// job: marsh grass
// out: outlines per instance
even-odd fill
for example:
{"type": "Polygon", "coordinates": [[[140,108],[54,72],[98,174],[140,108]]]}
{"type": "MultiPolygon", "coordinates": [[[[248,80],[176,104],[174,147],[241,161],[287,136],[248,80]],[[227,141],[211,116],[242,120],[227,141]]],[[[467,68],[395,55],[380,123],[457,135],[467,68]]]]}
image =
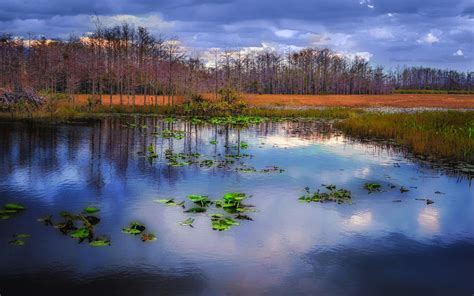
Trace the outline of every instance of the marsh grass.
{"type": "Polygon", "coordinates": [[[395,140],[397,144],[405,146],[414,154],[467,162],[471,164],[474,163],[474,112],[468,112],[448,111],[446,112],[423,112],[411,114],[398,113],[394,114],[368,113],[337,122],[336,126],[349,135],[360,138],[374,138],[390,140],[395,140]]]}

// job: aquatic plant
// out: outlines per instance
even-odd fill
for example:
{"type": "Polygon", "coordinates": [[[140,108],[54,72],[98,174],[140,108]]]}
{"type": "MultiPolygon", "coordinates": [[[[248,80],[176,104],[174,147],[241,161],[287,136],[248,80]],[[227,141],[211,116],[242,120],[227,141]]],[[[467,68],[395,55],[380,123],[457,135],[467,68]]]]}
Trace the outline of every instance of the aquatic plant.
{"type": "Polygon", "coordinates": [[[101,210],[97,208],[92,206],[90,206],[83,209],[84,213],[91,214],[92,214],[96,213],[100,211],[101,210]]]}
{"type": "Polygon", "coordinates": [[[130,223],[129,227],[125,228],[122,229],[122,232],[128,234],[137,235],[142,233],[146,228],[146,227],[138,222],[135,221],[130,223]]]}
{"type": "Polygon", "coordinates": [[[400,191],[401,193],[405,193],[411,191],[403,186],[401,186],[400,191]]]}
{"type": "Polygon", "coordinates": [[[89,242],[89,245],[93,247],[99,247],[110,246],[111,244],[111,243],[110,239],[103,237],[99,237],[101,238],[97,238],[89,242]]]}
{"type": "Polygon", "coordinates": [[[368,192],[370,195],[370,193],[379,192],[381,191],[381,185],[377,183],[365,183],[364,186],[364,190],[365,188],[368,192]]]}
{"type": "Polygon", "coordinates": [[[213,203],[209,198],[208,196],[198,195],[188,195],[187,198],[193,202],[201,207],[206,207],[212,205],[213,203]]]}
{"type": "Polygon", "coordinates": [[[156,241],[157,239],[156,235],[155,235],[151,233],[143,233],[141,236],[141,241],[144,242],[156,241]]]}
{"type": "Polygon", "coordinates": [[[316,192],[311,193],[309,187],[306,187],[305,190],[306,194],[297,199],[302,202],[322,202],[320,203],[327,202],[336,202],[339,204],[345,203],[350,201],[352,197],[351,192],[345,189],[337,189],[336,186],[327,186],[328,192],[320,192],[319,188],[316,192]]]}
{"type": "Polygon", "coordinates": [[[25,245],[27,239],[31,237],[29,234],[22,234],[24,233],[20,234],[13,235],[13,239],[8,242],[10,245],[21,246],[25,245]]]}
{"type": "Polygon", "coordinates": [[[164,204],[168,206],[180,206],[184,207],[184,201],[177,202],[173,199],[155,199],[154,202],[156,202],[164,204]]]}
{"type": "Polygon", "coordinates": [[[198,207],[194,207],[189,209],[183,212],[187,213],[203,213],[207,211],[207,209],[206,208],[198,207]]]}
{"type": "Polygon", "coordinates": [[[180,223],[181,226],[188,226],[193,227],[193,225],[192,225],[194,221],[194,219],[192,218],[187,218],[187,219],[181,222],[180,223]]]}
{"type": "Polygon", "coordinates": [[[211,217],[211,221],[212,227],[213,230],[222,231],[229,230],[232,226],[236,226],[240,225],[239,223],[234,220],[230,217],[225,217],[224,215],[220,214],[212,214],[208,216],[211,217]]]}
{"type": "Polygon", "coordinates": [[[151,143],[147,148],[148,153],[147,158],[150,160],[156,159],[158,156],[155,151],[155,148],[153,144],[151,143]]]}
{"type": "Polygon", "coordinates": [[[217,145],[218,141],[214,139],[212,141],[211,139],[209,143],[212,145],[217,145]]]}
{"type": "Polygon", "coordinates": [[[172,138],[178,140],[180,140],[184,138],[185,133],[184,131],[176,130],[169,130],[167,129],[162,131],[161,136],[166,139],[172,138]]]}
{"type": "Polygon", "coordinates": [[[4,220],[8,219],[17,214],[25,210],[26,209],[23,205],[15,203],[8,203],[4,205],[4,209],[2,210],[0,210],[0,220],[4,220]]]}

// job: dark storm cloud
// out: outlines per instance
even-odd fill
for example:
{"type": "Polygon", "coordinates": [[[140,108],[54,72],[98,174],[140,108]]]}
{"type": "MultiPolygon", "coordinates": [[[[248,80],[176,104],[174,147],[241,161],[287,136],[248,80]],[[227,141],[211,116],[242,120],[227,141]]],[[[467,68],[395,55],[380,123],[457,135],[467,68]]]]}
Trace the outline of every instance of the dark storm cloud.
{"type": "Polygon", "coordinates": [[[133,0],[2,0],[0,8],[0,31],[6,31],[25,36],[30,32],[47,35],[51,37],[67,38],[69,33],[80,35],[93,29],[90,15],[100,16],[105,23],[118,24],[126,21],[149,27],[153,33],[163,32],[169,36],[177,35],[186,46],[202,48],[217,47],[242,47],[293,48],[309,46],[328,47],[348,55],[358,53],[372,57],[372,61],[391,67],[406,61],[415,64],[431,65],[468,70],[473,70],[474,7],[471,0],[333,0],[329,1],[299,0],[163,0],[156,1],[133,0]]]}

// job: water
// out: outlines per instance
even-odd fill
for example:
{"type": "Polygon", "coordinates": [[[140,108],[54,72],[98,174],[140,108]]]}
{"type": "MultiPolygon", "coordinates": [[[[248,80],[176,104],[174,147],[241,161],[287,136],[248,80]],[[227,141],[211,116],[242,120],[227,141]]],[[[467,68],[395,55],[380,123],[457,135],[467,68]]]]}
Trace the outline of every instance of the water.
{"type": "Polygon", "coordinates": [[[241,130],[209,126],[197,127],[181,122],[170,124],[153,118],[139,119],[150,126],[147,130],[121,127],[129,118],[104,120],[99,123],[52,126],[38,124],[0,123],[0,198],[2,203],[17,202],[27,207],[27,211],[7,220],[0,220],[0,295],[7,295],[243,295],[298,295],[471,295],[474,291],[474,190],[467,179],[422,167],[406,159],[399,153],[367,144],[354,143],[316,123],[267,123],[241,130]],[[247,202],[255,206],[258,212],[248,213],[255,221],[244,221],[227,231],[213,231],[207,214],[186,214],[181,207],[170,207],[157,203],[152,199],[173,197],[182,201],[188,194],[202,194],[217,199],[231,190],[253,195],[247,202]],[[59,222],[58,213],[63,210],[78,212],[90,204],[101,208],[97,233],[111,236],[111,247],[95,248],[60,234],[58,230],[36,221],[38,217],[50,214],[59,222]],[[175,152],[198,152],[209,159],[227,154],[251,154],[227,168],[202,168],[196,165],[169,167],[163,153],[170,148],[175,152]],[[314,191],[322,184],[332,184],[351,190],[353,196],[351,204],[297,202],[307,185],[314,191]],[[138,237],[122,234],[121,229],[137,219],[158,236],[156,242],[142,243],[138,237]],[[165,139],[150,135],[153,126],[187,131],[184,139],[165,139]],[[136,152],[145,151],[150,142],[155,144],[159,158],[152,163],[136,152]],[[32,234],[24,246],[14,246],[7,243],[16,232],[32,234]],[[381,183],[385,192],[369,194],[362,188],[365,182],[381,183]],[[195,218],[194,227],[179,226],[179,222],[191,216],[195,218]],[[240,161],[257,172],[237,172],[240,161]],[[265,173],[258,171],[268,166],[276,166],[285,170],[265,173]],[[240,140],[248,143],[248,149],[235,149],[240,140]],[[429,198],[435,202],[429,205],[415,198],[429,198]],[[400,194],[400,185],[411,190],[400,194]],[[208,144],[211,139],[217,139],[217,145],[208,144]],[[398,187],[390,190],[389,183],[398,187]]]}

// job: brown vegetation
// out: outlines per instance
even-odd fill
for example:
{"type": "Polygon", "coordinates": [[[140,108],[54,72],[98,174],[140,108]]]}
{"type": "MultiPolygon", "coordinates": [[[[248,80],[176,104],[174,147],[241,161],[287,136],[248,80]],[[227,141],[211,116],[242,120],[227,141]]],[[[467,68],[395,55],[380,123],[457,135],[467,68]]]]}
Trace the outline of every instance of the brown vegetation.
{"type": "MultiPolygon", "coordinates": [[[[389,107],[410,108],[423,107],[446,108],[474,108],[474,95],[434,94],[404,94],[382,95],[291,95],[243,94],[242,99],[251,106],[285,106],[296,107],[301,106],[324,107],[389,107]]],[[[86,104],[90,95],[82,95],[75,95],[75,101],[79,104],[86,104]]],[[[144,105],[144,95],[135,95],[135,103],[138,107],[144,105]]],[[[157,105],[167,105],[167,96],[156,96],[157,100],[157,105]]],[[[120,105],[120,95],[112,95],[112,101],[113,105],[120,105]]],[[[110,102],[110,95],[102,95],[102,103],[107,106],[110,102]]],[[[147,96],[147,105],[154,105],[155,100],[155,96],[147,96]]],[[[184,96],[175,96],[175,103],[180,104],[185,101],[184,96]]],[[[208,94],[203,96],[207,99],[214,100],[214,94],[208,94]]],[[[124,105],[127,105],[127,96],[124,96],[124,105]]],[[[132,102],[132,96],[129,101],[132,102]]]]}

